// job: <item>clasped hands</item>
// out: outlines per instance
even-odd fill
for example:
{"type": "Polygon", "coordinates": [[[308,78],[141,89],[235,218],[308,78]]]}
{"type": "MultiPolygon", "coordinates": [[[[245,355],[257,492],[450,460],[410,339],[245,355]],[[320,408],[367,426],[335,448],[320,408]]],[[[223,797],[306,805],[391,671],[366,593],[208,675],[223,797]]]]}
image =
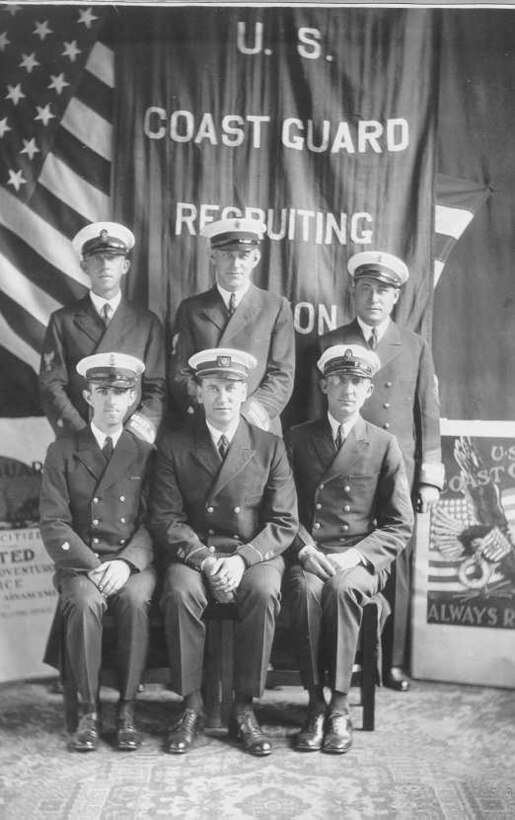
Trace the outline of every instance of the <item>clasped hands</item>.
{"type": "Polygon", "coordinates": [[[324,553],[313,546],[301,560],[302,565],[305,570],[316,575],[325,582],[339,571],[352,568],[361,563],[361,558],[359,553],[356,549],[351,548],[341,553],[324,553]]]}
{"type": "Polygon", "coordinates": [[[202,569],[206,577],[215,600],[220,603],[228,603],[234,601],[234,593],[241,581],[245,568],[245,561],[238,555],[232,555],[220,558],[210,557],[204,561],[202,569]]]}
{"type": "Polygon", "coordinates": [[[124,560],[114,560],[105,562],[88,573],[89,578],[106,598],[117,593],[126,583],[131,573],[129,565],[124,560]]]}

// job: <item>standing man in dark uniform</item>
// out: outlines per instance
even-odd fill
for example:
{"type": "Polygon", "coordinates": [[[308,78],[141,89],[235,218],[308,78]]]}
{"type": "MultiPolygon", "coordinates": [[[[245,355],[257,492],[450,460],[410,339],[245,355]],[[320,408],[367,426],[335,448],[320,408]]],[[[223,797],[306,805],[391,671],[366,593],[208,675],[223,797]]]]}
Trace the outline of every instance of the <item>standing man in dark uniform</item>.
{"type": "Polygon", "coordinates": [[[239,414],[246,399],[249,370],[257,365],[255,358],[242,350],[218,348],[196,353],[189,361],[196,380],[197,399],[205,412],[188,420],[184,428],[167,434],[159,447],[152,498],[152,529],[166,565],[162,603],[170,659],[171,687],[184,697],[184,712],[169,733],[164,750],[177,754],[187,752],[199,728],[203,706],[201,693],[205,627],[202,616],[210,598],[222,602],[234,601],[238,612],[234,637],[234,705],[230,731],[250,754],[261,756],[271,753],[271,743],[261,730],[253,710],[253,700],[263,694],[277,615],[280,609],[280,589],[284,565],[282,554],[293,540],[298,528],[296,494],[283,440],[251,424],[239,414]]]}
{"type": "Polygon", "coordinates": [[[412,530],[413,513],[402,455],[395,437],[360,418],[360,409],[373,393],[371,379],[380,367],[379,359],[372,351],[356,345],[336,345],[325,350],[318,362],[321,390],[327,397],[328,411],[322,418],[293,427],[285,435],[298,495],[301,526],[291,550],[296,560],[286,575],[285,596],[290,608],[302,679],[309,693],[308,717],[294,744],[298,750],[343,754],[352,747],[352,728],[347,697],[350,686],[363,609],[385,586],[392,564],[406,546],[412,530]],[[331,702],[326,706],[324,686],[326,671],[331,692],[331,702]]]}
{"type": "Polygon", "coordinates": [[[145,373],[134,395],[134,405],[128,411],[127,429],[148,442],[153,443],[162,418],[165,389],[165,364],[164,337],[161,323],[155,314],[126,299],[121,292],[121,281],[130,268],[129,255],[135,241],[132,232],[122,225],[111,222],[97,222],[86,226],[74,237],[72,244],[81,261],[81,267],[91,280],[91,289],[88,295],[71,305],[59,309],[51,316],[44,343],[39,380],[42,407],[57,437],[86,428],[89,417],[89,407],[83,397],[85,382],[76,369],[77,362],[86,356],[111,350],[135,356],[145,363],[145,373]]]}
{"type": "MultiPolygon", "coordinates": [[[[363,418],[395,435],[401,448],[416,510],[422,512],[429,510],[438,500],[444,481],[444,469],[441,460],[439,421],[439,405],[433,361],[429,345],[421,336],[395,324],[389,316],[400,297],[400,289],[408,279],[409,271],[404,262],[391,254],[373,251],[357,253],[349,259],[348,270],[352,280],[352,292],[357,316],[352,322],[322,336],[319,341],[322,351],[336,344],[361,344],[374,349],[381,361],[381,368],[373,380],[374,392],[363,408],[363,418]]],[[[395,563],[386,594],[392,606],[392,617],[386,629],[385,654],[388,667],[385,682],[397,691],[408,691],[409,679],[405,671],[408,658],[408,631],[411,585],[412,550],[408,547],[395,563]]]]}
{"type": "Polygon", "coordinates": [[[201,234],[211,242],[210,256],[215,272],[215,284],[210,290],[183,300],[178,309],[170,368],[170,393],[176,408],[182,413],[194,413],[198,405],[195,383],[187,362],[194,353],[213,347],[230,347],[249,352],[257,359],[257,366],[249,375],[247,398],[241,409],[242,415],[252,424],[281,435],[280,414],[287,404],[293,389],[295,361],[295,349],[293,323],[290,306],[286,298],[258,288],[251,281],[251,274],[261,258],[259,246],[267,227],[256,220],[226,219],[209,224],[201,234]]]}
{"type": "Polygon", "coordinates": [[[81,697],[83,714],[69,745],[72,751],[93,751],[97,749],[99,738],[98,712],[99,674],[101,662],[102,618],[108,608],[117,619],[120,690],[116,743],[118,750],[133,751],[141,744],[134,722],[134,700],[146,659],[148,640],[148,609],[155,584],[152,543],[146,525],[146,499],[143,489],[147,463],[153,447],[124,429],[123,420],[135,397],[138,380],[144,369],[143,362],[131,356],[114,353],[104,353],[87,357],[78,363],[78,371],[85,381],[84,399],[92,409],[92,420],[89,425],[51,444],[45,461],[40,502],[40,526],[43,543],[56,566],[55,583],[59,593],[59,604],[64,622],[66,652],[81,697]]]}

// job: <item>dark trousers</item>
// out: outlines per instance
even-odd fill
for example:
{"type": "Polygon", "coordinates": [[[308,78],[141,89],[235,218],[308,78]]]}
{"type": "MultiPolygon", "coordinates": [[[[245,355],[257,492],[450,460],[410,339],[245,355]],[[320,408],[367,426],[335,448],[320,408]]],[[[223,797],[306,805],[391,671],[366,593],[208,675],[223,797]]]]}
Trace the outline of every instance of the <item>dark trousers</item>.
{"type": "Polygon", "coordinates": [[[397,557],[391,566],[391,574],[384,591],[385,596],[391,608],[391,616],[386,625],[383,637],[383,642],[385,653],[385,667],[395,666],[400,667],[409,666],[408,637],[410,624],[412,561],[414,539],[410,539],[406,547],[397,557]]]}
{"type": "Polygon", "coordinates": [[[331,689],[347,693],[350,687],[362,616],[363,607],[371,602],[382,586],[384,573],[377,575],[371,574],[363,565],[347,570],[341,570],[325,582],[314,574],[306,571],[299,565],[295,565],[287,571],[284,588],[286,601],[290,614],[292,632],[294,636],[302,682],[306,688],[324,684],[326,680],[331,689]]]}
{"type": "Polygon", "coordinates": [[[147,568],[141,572],[132,574],[122,589],[107,600],[85,573],[78,574],[57,573],[56,584],[59,591],[61,610],[64,618],[66,650],[74,677],[83,702],[94,703],[98,696],[102,643],[102,619],[108,609],[116,618],[117,638],[117,661],[119,677],[120,699],[132,700],[135,696],[145,666],[148,647],[148,611],[155,584],[155,569],[147,568]]]}
{"type": "MultiPolygon", "coordinates": [[[[277,617],[280,610],[280,590],[284,563],[282,557],[267,562],[258,564],[246,569],[235,595],[235,602],[238,616],[234,627],[234,688],[237,693],[259,698],[264,690],[277,617]]],[[[161,605],[163,609],[171,675],[171,688],[179,694],[185,696],[201,688],[205,637],[205,626],[202,616],[211,598],[202,574],[184,564],[171,564],[166,571],[161,605]]]]}

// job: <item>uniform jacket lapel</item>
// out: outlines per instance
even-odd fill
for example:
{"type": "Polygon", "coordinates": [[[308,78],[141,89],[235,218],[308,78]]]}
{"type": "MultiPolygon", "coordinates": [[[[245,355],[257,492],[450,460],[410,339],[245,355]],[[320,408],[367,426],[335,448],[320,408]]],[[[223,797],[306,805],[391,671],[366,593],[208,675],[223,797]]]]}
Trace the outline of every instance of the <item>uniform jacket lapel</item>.
{"type": "Polygon", "coordinates": [[[378,355],[381,362],[381,367],[384,367],[387,363],[401,352],[401,338],[399,329],[393,321],[390,322],[384,335],[378,344],[375,352],[378,355]]]}
{"type": "Polygon", "coordinates": [[[214,446],[210,433],[204,421],[199,421],[195,427],[194,436],[194,446],[191,451],[191,457],[197,465],[207,472],[214,480],[218,473],[221,467],[222,461],[214,446]]]}
{"type": "Polygon", "coordinates": [[[369,439],[363,419],[359,417],[346,438],[342,446],[337,453],[329,466],[325,476],[325,480],[329,480],[343,474],[350,475],[355,469],[356,464],[362,463],[365,449],[369,447],[369,439]]]}
{"type": "Polygon", "coordinates": [[[219,493],[225,486],[237,476],[254,456],[255,451],[252,447],[248,428],[245,421],[241,420],[232,441],[226,456],[220,467],[209,496],[213,497],[219,493]]]}
{"type": "Polygon", "coordinates": [[[209,322],[213,324],[219,331],[222,335],[228,320],[228,313],[222,298],[215,285],[211,290],[207,292],[205,299],[205,303],[201,311],[202,316],[209,322]]]}
{"type": "Polygon", "coordinates": [[[98,482],[106,468],[106,461],[89,426],[78,432],[78,442],[77,457],[84,465],[88,471],[94,478],[98,482]]]}
{"type": "Polygon", "coordinates": [[[78,302],[74,320],[75,325],[80,332],[86,334],[91,340],[97,344],[101,340],[105,330],[103,323],[97,313],[89,296],[89,294],[78,302]]]}
{"type": "Polygon", "coordinates": [[[258,288],[251,283],[249,288],[243,297],[234,314],[230,317],[220,340],[220,346],[230,346],[230,340],[244,330],[251,324],[255,325],[257,315],[261,309],[261,302],[258,288]]]}
{"type": "Polygon", "coordinates": [[[97,488],[99,491],[107,488],[120,479],[121,476],[128,474],[130,466],[134,460],[138,457],[138,446],[133,436],[124,430],[121,435],[118,441],[111,457],[107,465],[104,457],[101,452],[101,456],[104,461],[104,470],[102,474],[97,488]]]}
{"type": "Polygon", "coordinates": [[[122,338],[130,337],[137,319],[137,315],[129,302],[123,297],[108,326],[104,328],[104,332],[98,343],[96,351],[98,353],[114,351],[122,338]]]}

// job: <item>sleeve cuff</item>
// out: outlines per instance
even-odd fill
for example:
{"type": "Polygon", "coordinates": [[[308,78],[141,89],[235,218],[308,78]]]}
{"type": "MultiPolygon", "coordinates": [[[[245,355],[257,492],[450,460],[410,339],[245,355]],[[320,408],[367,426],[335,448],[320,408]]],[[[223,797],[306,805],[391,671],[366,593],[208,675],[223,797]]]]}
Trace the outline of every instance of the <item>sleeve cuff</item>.
{"type": "Polygon", "coordinates": [[[423,462],[420,467],[419,480],[419,484],[426,484],[434,486],[441,490],[443,489],[445,480],[445,468],[443,463],[433,463],[423,462]]]}

